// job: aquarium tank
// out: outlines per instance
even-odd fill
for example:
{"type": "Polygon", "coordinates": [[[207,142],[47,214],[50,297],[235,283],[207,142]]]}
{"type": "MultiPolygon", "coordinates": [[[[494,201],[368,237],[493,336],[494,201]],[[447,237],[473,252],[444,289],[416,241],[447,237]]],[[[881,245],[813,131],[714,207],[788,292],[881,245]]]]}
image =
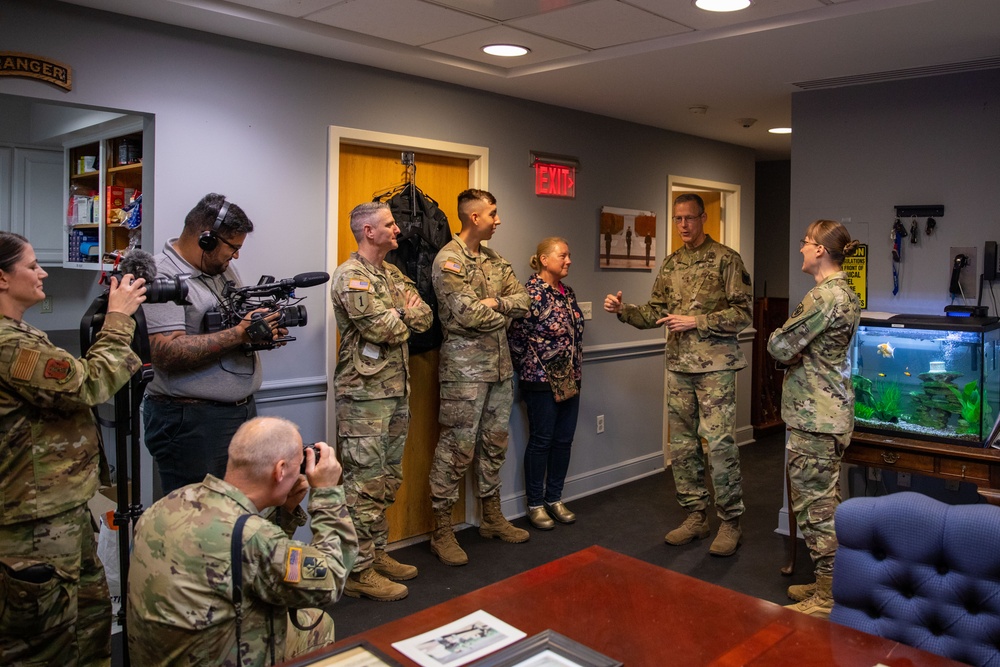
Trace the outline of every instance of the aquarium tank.
{"type": "Polygon", "coordinates": [[[917,315],[888,315],[873,317],[863,314],[851,353],[852,379],[855,395],[855,430],[974,446],[984,446],[1000,413],[1000,371],[997,357],[1000,344],[1000,324],[996,318],[981,318],[917,315]]]}

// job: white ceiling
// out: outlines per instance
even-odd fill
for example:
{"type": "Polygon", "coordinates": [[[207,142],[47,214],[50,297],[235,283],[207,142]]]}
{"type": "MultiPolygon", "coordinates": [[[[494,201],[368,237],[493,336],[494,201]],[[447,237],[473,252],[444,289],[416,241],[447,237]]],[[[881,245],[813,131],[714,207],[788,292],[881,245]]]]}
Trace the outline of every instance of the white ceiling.
{"type": "Polygon", "coordinates": [[[931,75],[944,72],[1000,67],[1000,0],[755,0],[748,10],[725,14],[704,12],[685,0],[63,0],[75,4],[510,95],[751,147],[760,159],[788,158],[792,139],[767,133],[769,127],[791,125],[791,93],[803,89],[931,75]],[[532,49],[525,58],[503,59],[484,54],[479,47],[497,42],[516,43],[532,49]],[[691,113],[692,106],[707,106],[706,114],[691,113]],[[736,119],[758,119],[750,128],[736,119]]]}

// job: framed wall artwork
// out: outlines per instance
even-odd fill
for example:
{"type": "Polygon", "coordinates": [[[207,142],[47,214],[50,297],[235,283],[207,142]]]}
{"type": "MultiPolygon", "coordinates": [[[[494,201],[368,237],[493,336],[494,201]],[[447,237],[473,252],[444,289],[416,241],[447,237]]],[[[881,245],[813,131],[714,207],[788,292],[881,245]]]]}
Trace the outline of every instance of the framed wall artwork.
{"type": "Polygon", "coordinates": [[[638,269],[652,271],[656,266],[656,217],[655,212],[605,206],[601,210],[599,227],[598,250],[599,266],[603,269],[638,269]]]}

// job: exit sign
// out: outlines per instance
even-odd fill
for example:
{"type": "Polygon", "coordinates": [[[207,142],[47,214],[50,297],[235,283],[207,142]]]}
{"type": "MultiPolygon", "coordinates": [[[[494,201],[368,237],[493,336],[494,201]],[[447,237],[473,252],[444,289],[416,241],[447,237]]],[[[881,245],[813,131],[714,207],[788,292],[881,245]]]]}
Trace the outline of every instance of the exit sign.
{"type": "Polygon", "coordinates": [[[576,167],[537,161],[534,163],[535,173],[535,194],[539,196],[570,198],[575,198],[576,167]]]}

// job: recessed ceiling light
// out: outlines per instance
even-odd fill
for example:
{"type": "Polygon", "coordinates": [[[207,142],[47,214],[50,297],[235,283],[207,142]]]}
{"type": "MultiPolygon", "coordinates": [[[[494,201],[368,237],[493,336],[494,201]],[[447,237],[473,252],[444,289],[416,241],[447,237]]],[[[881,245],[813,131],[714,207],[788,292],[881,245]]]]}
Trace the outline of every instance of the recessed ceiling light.
{"type": "Polygon", "coordinates": [[[729,12],[742,10],[748,8],[751,4],[751,0],[695,0],[695,6],[703,10],[717,12],[729,12]]]}
{"type": "Polygon", "coordinates": [[[531,51],[527,47],[509,44],[492,44],[482,47],[482,51],[490,55],[505,57],[516,57],[528,54],[531,51]]]}
{"type": "Polygon", "coordinates": [[[769,133],[778,134],[792,134],[792,128],[788,127],[775,127],[768,130],[769,133]]]}

